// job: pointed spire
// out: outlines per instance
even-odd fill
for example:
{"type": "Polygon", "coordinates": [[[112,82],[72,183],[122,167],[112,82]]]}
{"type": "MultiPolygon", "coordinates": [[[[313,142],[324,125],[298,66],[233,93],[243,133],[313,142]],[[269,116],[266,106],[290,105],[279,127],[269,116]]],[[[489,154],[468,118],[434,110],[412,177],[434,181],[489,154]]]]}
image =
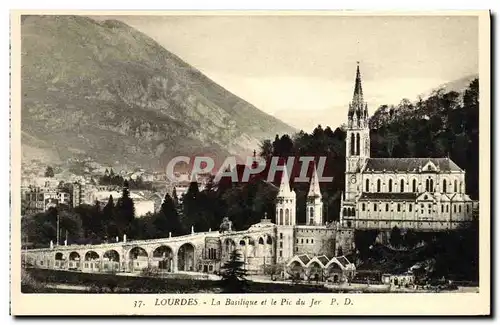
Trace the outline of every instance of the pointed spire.
{"type": "Polygon", "coordinates": [[[306,196],[310,197],[314,197],[317,196],[321,197],[321,192],[319,184],[319,179],[317,173],[316,165],[314,163],[313,166],[313,172],[310,185],[308,195],[306,196]]]}
{"type": "Polygon", "coordinates": [[[286,166],[284,166],[284,170],[283,170],[281,179],[279,191],[278,196],[287,196],[294,193],[291,189],[289,181],[289,177],[288,172],[286,166]]]}
{"type": "Polygon", "coordinates": [[[361,76],[359,66],[359,61],[357,61],[357,68],[356,75],[354,92],[353,97],[353,102],[356,102],[356,99],[361,99],[361,103],[363,98],[362,83],[361,76]]]}

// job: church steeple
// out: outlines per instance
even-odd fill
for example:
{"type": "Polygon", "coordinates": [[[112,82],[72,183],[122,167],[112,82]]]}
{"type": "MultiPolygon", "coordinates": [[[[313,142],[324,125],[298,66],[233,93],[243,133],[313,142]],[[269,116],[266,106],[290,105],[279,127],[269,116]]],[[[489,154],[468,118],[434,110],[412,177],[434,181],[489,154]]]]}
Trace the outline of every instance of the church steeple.
{"type": "Polygon", "coordinates": [[[363,101],[363,93],[362,86],[361,75],[359,67],[359,60],[357,63],[357,68],[356,75],[354,92],[353,97],[353,102],[355,102],[358,100],[363,101]]]}
{"type": "Polygon", "coordinates": [[[308,194],[307,196],[310,197],[314,197],[318,196],[321,197],[321,192],[319,184],[317,172],[315,164],[313,167],[313,173],[311,179],[311,181],[308,194]]]}
{"type": "Polygon", "coordinates": [[[355,172],[361,167],[365,159],[370,157],[370,135],[369,124],[368,107],[363,97],[362,80],[359,63],[358,61],[357,64],[353,96],[352,100],[349,104],[346,143],[346,158],[348,159],[346,167],[346,171],[355,172]]]}
{"type": "Polygon", "coordinates": [[[368,113],[367,104],[364,102],[362,84],[362,78],[358,60],[357,65],[354,89],[352,101],[349,103],[348,122],[349,127],[354,128],[363,128],[367,127],[368,121],[368,113]]]}

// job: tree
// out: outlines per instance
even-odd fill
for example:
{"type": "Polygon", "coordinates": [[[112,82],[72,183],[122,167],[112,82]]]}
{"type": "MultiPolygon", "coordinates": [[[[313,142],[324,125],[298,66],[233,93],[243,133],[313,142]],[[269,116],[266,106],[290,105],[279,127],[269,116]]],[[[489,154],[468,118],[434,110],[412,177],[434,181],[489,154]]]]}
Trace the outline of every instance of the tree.
{"type": "Polygon", "coordinates": [[[394,247],[396,248],[400,246],[402,242],[402,238],[401,231],[397,226],[394,226],[391,231],[390,236],[390,244],[394,247]]]}
{"type": "Polygon", "coordinates": [[[242,258],[242,254],[235,250],[231,252],[229,261],[224,264],[221,268],[221,285],[224,293],[242,293],[247,292],[247,288],[248,284],[246,279],[247,273],[244,267],[245,263],[242,258]]]}
{"type": "Polygon", "coordinates": [[[174,202],[171,196],[167,193],[165,197],[161,206],[160,213],[156,217],[153,223],[156,228],[158,235],[164,237],[168,236],[169,231],[174,235],[179,235],[183,234],[183,230],[179,218],[174,202]]]}
{"type": "Polygon", "coordinates": [[[51,166],[47,166],[44,176],[47,177],[54,177],[54,171],[52,167],[51,166]]]}
{"type": "Polygon", "coordinates": [[[107,203],[104,207],[102,211],[102,224],[104,231],[104,236],[108,238],[118,235],[116,231],[115,222],[115,208],[114,201],[112,195],[110,195],[110,196],[107,203]]]}
{"type": "Polygon", "coordinates": [[[135,218],[135,209],[133,201],[130,197],[130,194],[128,186],[128,181],[124,181],[123,189],[122,191],[122,195],[119,199],[117,203],[116,208],[117,213],[116,218],[118,229],[121,234],[128,232],[130,234],[131,231],[133,231],[133,222],[135,218]]]}

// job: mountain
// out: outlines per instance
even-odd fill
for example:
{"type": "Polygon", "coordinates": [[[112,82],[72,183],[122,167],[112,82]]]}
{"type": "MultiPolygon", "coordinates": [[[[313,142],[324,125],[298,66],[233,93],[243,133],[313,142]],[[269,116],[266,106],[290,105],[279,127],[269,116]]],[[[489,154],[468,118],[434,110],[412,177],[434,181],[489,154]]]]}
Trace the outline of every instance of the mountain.
{"type": "Polygon", "coordinates": [[[277,134],[294,133],[295,129],[237,97],[161,46],[149,37],[120,21],[110,20],[99,22],[84,16],[22,16],[22,151],[24,160],[37,159],[49,162],[63,162],[69,158],[90,157],[99,163],[124,166],[139,166],[156,169],[164,168],[171,158],[178,155],[208,154],[223,159],[228,155],[248,156],[262,139],[273,138],[277,134]]]}
{"type": "Polygon", "coordinates": [[[440,90],[447,92],[456,91],[454,92],[462,93],[468,88],[470,84],[474,79],[479,78],[479,74],[472,74],[461,78],[447,82],[431,89],[431,90],[420,95],[420,97],[425,98],[429,97],[433,92],[440,90]]]}

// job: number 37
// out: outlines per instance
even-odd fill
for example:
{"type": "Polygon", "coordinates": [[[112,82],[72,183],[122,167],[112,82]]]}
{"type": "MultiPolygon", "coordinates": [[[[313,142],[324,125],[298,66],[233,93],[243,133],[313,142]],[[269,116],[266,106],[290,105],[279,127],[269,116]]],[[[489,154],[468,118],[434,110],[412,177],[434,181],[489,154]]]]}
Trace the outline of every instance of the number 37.
{"type": "Polygon", "coordinates": [[[134,301],[134,307],[139,308],[143,306],[143,302],[140,300],[136,301],[134,301]]]}

